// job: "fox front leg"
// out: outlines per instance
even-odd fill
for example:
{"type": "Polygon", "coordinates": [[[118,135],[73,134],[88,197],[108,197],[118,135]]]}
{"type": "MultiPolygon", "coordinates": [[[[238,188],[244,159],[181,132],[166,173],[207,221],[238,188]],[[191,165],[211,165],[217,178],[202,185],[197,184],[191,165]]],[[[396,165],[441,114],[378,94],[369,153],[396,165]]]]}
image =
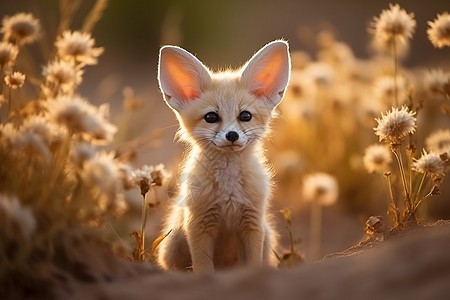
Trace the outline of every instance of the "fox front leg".
{"type": "Polygon", "coordinates": [[[258,228],[254,228],[256,229],[247,230],[243,233],[242,237],[243,243],[244,259],[245,263],[250,266],[262,266],[264,243],[264,232],[258,228]]]}
{"type": "Polygon", "coordinates": [[[187,237],[191,254],[193,271],[197,273],[203,273],[210,272],[214,271],[214,263],[213,259],[214,251],[213,238],[211,235],[204,233],[199,234],[197,233],[188,233],[187,237]]]}

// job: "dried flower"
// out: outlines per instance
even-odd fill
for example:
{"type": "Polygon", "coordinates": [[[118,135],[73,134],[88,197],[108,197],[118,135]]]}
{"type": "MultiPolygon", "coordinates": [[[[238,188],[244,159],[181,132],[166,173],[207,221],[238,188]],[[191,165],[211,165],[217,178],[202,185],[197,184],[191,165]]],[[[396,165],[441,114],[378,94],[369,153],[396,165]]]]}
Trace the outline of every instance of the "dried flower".
{"type": "Polygon", "coordinates": [[[55,43],[58,53],[59,57],[66,60],[74,60],[88,65],[92,65],[97,63],[97,57],[103,53],[103,48],[94,48],[95,41],[91,37],[90,33],[84,33],[77,31],[72,32],[68,31],[64,31],[62,35],[58,37],[55,43]]]}
{"type": "Polygon", "coordinates": [[[165,180],[169,177],[169,175],[165,168],[164,164],[161,163],[154,167],[153,166],[153,170],[151,170],[150,174],[153,180],[153,183],[158,186],[161,186],[165,180]]]}
{"type": "Polygon", "coordinates": [[[365,96],[360,99],[363,100],[359,103],[358,112],[358,116],[365,125],[369,127],[372,127],[375,122],[375,118],[379,115],[380,111],[385,110],[385,102],[381,103],[380,101],[373,101],[372,97],[365,96]]]}
{"type": "Polygon", "coordinates": [[[133,171],[132,167],[128,164],[122,163],[118,163],[119,178],[122,182],[122,184],[123,188],[127,190],[132,188],[133,186],[132,180],[133,176],[133,171]]]}
{"type": "Polygon", "coordinates": [[[72,148],[72,158],[75,164],[81,167],[85,161],[89,160],[95,157],[97,153],[95,149],[90,143],[83,142],[76,145],[72,148]]]}
{"type": "Polygon", "coordinates": [[[375,129],[375,134],[379,136],[379,140],[382,141],[384,140],[392,144],[400,144],[404,137],[415,132],[416,124],[415,112],[410,112],[409,109],[403,106],[400,110],[397,108],[392,108],[392,110],[385,115],[382,113],[382,118],[376,118],[378,125],[375,129]]]}
{"type": "Polygon", "coordinates": [[[414,14],[411,13],[409,14],[397,4],[390,4],[388,10],[383,10],[379,17],[374,17],[374,23],[372,23],[374,34],[375,42],[383,44],[388,44],[394,41],[398,41],[402,44],[406,44],[408,39],[412,38],[415,30],[416,25],[416,21],[414,19],[414,14]]]}
{"type": "Polygon", "coordinates": [[[26,75],[20,72],[15,72],[4,77],[6,78],[4,79],[7,86],[13,89],[21,88],[23,85],[25,81],[26,75]]]}
{"type": "Polygon", "coordinates": [[[0,41],[0,67],[2,68],[8,65],[10,65],[14,63],[17,57],[18,53],[18,48],[14,45],[8,42],[6,42],[2,41],[1,43],[0,41]]]}
{"type": "Polygon", "coordinates": [[[132,174],[131,180],[132,184],[140,188],[141,190],[141,194],[145,195],[148,191],[152,185],[156,185],[161,186],[165,180],[169,175],[165,169],[165,166],[162,164],[156,166],[151,166],[145,165],[140,169],[135,170],[132,174]]]}
{"type": "Polygon", "coordinates": [[[442,48],[446,46],[450,46],[450,16],[447,11],[443,13],[438,15],[433,21],[429,21],[426,23],[430,26],[427,31],[428,37],[433,46],[437,48],[442,48]]]}
{"type": "Polygon", "coordinates": [[[28,132],[33,133],[41,137],[48,147],[53,145],[61,143],[66,133],[64,129],[54,123],[50,121],[44,116],[32,116],[24,121],[24,122],[20,129],[21,132],[28,132]]]}
{"type": "Polygon", "coordinates": [[[47,83],[55,85],[61,88],[64,92],[73,91],[76,86],[82,82],[82,77],[83,71],[78,69],[71,63],[67,61],[61,60],[57,60],[49,63],[43,70],[43,74],[45,77],[47,83]]]}
{"type": "Polygon", "coordinates": [[[316,87],[314,84],[314,78],[306,72],[295,70],[293,70],[290,79],[290,83],[286,92],[285,98],[289,100],[296,101],[300,101],[304,99],[313,98],[316,92],[316,87]]]}
{"type": "Polygon", "coordinates": [[[49,118],[60,124],[64,124],[71,133],[81,133],[87,138],[97,143],[102,143],[111,141],[115,132],[117,130],[115,126],[107,121],[106,117],[107,111],[107,107],[105,106],[98,108],[90,104],[85,100],[78,96],[69,97],[67,96],[61,96],[53,101],[49,101],[47,105],[49,112],[49,118]]]}
{"type": "Polygon", "coordinates": [[[450,94],[450,73],[446,72],[441,69],[432,69],[425,73],[424,80],[424,85],[427,91],[431,92],[433,94],[440,95],[444,95],[450,94]]]}
{"type": "Polygon", "coordinates": [[[450,156],[450,129],[441,129],[436,131],[429,136],[427,137],[426,141],[427,149],[438,154],[441,154],[446,153],[450,156]]]}
{"type": "Polygon", "coordinates": [[[153,179],[151,175],[151,173],[153,170],[153,166],[144,165],[141,169],[139,169],[135,170],[132,174],[132,181],[131,179],[132,184],[140,188],[141,192],[141,193],[144,197],[147,192],[148,192],[153,183],[153,179]]]}
{"type": "Polygon", "coordinates": [[[100,152],[94,157],[85,161],[81,171],[81,177],[85,183],[89,185],[93,192],[97,194],[98,203],[101,210],[105,210],[110,208],[116,206],[117,193],[118,193],[120,185],[118,168],[113,153],[100,152]]]}
{"type": "Polygon", "coordinates": [[[45,142],[42,137],[32,132],[23,132],[18,134],[11,140],[11,144],[14,150],[15,150],[19,153],[23,153],[27,156],[32,157],[33,155],[37,155],[43,158],[48,162],[51,156],[50,150],[45,142]]]}
{"type": "Polygon", "coordinates": [[[305,200],[310,202],[314,201],[318,201],[322,205],[330,205],[336,202],[338,195],[338,185],[336,179],[332,176],[328,174],[324,173],[314,173],[306,176],[303,182],[303,196],[305,200]]]}
{"type": "Polygon", "coordinates": [[[10,145],[13,139],[17,136],[18,132],[17,130],[12,123],[6,123],[4,124],[0,124],[0,145],[4,145],[5,144],[10,145]]]}
{"type": "Polygon", "coordinates": [[[310,78],[319,86],[327,86],[331,85],[334,79],[335,75],[333,69],[329,64],[321,62],[317,63],[313,63],[309,64],[305,71],[310,78]]]}
{"type": "Polygon", "coordinates": [[[383,76],[378,78],[377,78],[374,84],[374,93],[376,98],[387,103],[395,96],[395,86],[397,86],[397,93],[400,104],[406,96],[406,82],[403,76],[397,76],[396,80],[391,76],[383,76]]]}
{"type": "Polygon", "coordinates": [[[40,25],[39,20],[35,19],[30,13],[19,13],[15,15],[10,17],[8,16],[3,19],[2,23],[2,27],[0,32],[4,34],[4,40],[19,45],[27,44],[33,42],[38,38],[40,31],[40,25]]]}
{"type": "Polygon", "coordinates": [[[428,153],[424,149],[422,156],[418,159],[414,161],[412,167],[414,171],[421,173],[425,173],[430,175],[434,178],[440,178],[444,176],[444,163],[440,157],[436,154],[432,152],[428,153]]]}
{"type": "Polygon", "coordinates": [[[363,163],[365,167],[369,173],[374,173],[374,172],[383,174],[387,171],[388,167],[392,160],[392,154],[390,150],[384,145],[375,144],[366,148],[365,153],[363,159],[363,163]]]}
{"type": "Polygon", "coordinates": [[[16,196],[8,196],[0,193],[0,219],[5,223],[2,223],[2,227],[6,225],[6,228],[2,228],[1,230],[5,230],[14,234],[16,229],[19,229],[20,233],[24,238],[30,238],[35,231],[37,226],[35,217],[31,209],[22,205],[16,196]]]}

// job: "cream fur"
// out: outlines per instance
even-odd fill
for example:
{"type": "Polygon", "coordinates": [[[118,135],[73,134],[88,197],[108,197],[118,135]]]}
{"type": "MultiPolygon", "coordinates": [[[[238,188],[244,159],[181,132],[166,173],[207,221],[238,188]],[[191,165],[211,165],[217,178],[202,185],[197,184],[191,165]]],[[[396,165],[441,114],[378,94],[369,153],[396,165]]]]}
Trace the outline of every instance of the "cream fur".
{"type": "Polygon", "coordinates": [[[290,65],[287,42],[275,41],[262,48],[241,70],[234,72],[212,73],[195,57],[181,48],[170,46],[161,48],[159,71],[160,86],[167,104],[174,110],[180,123],[179,138],[189,145],[189,151],[182,168],[179,194],[168,216],[164,231],[174,230],[159,246],[158,262],[165,269],[187,270],[192,267],[195,272],[206,272],[238,265],[256,266],[274,264],[273,250],[276,245],[276,237],[268,212],[269,200],[271,192],[271,178],[265,162],[262,141],[267,132],[273,109],[281,100],[289,79],[290,65]],[[209,112],[217,112],[221,122],[208,123],[202,118],[209,112]],[[239,121],[238,116],[243,111],[251,112],[252,118],[249,122],[239,121]],[[226,139],[226,133],[235,131],[240,136],[234,143],[226,139]]]}

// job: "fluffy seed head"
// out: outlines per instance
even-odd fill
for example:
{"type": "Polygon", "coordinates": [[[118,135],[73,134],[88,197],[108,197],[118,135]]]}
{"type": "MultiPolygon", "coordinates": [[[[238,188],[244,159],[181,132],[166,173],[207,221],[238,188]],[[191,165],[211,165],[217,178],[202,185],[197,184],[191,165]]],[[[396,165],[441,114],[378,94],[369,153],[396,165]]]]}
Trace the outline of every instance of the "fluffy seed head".
{"type": "Polygon", "coordinates": [[[88,65],[92,65],[97,63],[97,57],[103,53],[103,48],[94,48],[95,41],[91,37],[90,33],[84,33],[77,31],[72,32],[70,31],[64,31],[62,35],[58,37],[55,43],[58,53],[59,57],[65,60],[75,60],[83,63],[88,65]]]}
{"type": "Polygon", "coordinates": [[[131,183],[135,186],[140,188],[142,194],[145,194],[150,188],[153,185],[161,186],[163,183],[169,176],[163,164],[160,164],[156,166],[151,166],[145,165],[140,169],[135,170],[132,174],[131,183]]]}
{"type": "Polygon", "coordinates": [[[115,206],[117,198],[117,192],[119,191],[120,185],[119,174],[116,161],[115,161],[113,153],[100,152],[94,157],[85,161],[82,168],[81,175],[84,182],[88,184],[97,195],[98,203],[101,210],[105,210],[115,206]]]}
{"type": "Polygon", "coordinates": [[[54,145],[59,145],[62,141],[67,132],[64,128],[58,126],[47,118],[43,116],[32,116],[25,120],[20,129],[21,132],[26,132],[33,133],[41,137],[46,144],[46,145],[50,147],[54,145]]]}
{"type": "Polygon", "coordinates": [[[383,10],[379,17],[374,17],[374,21],[372,24],[374,35],[375,41],[383,44],[390,43],[394,41],[398,41],[402,44],[406,44],[408,39],[411,39],[414,33],[416,25],[416,21],[414,19],[414,14],[411,13],[409,14],[397,4],[390,4],[388,10],[383,10]]]}
{"type": "Polygon", "coordinates": [[[31,13],[19,13],[13,16],[8,16],[3,19],[2,23],[2,27],[0,32],[4,34],[4,40],[5,40],[18,45],[28,44],[36,40],[39,36],[40,31],[41,27],[38,19],[34,18],[31,13]]]}
{"type": "Polygon", "coordinates": [[[366,148],[365,153],[363,159],[363,163],[366,169],[370,173],[374,173],[374,172],[383,174],[387,171],[390,164],[392,160],[392,154],[390,150],[385,145],[375,144],[366,148]]]}
{"type": "Polygon", "coordinates": [[[327,86],[331,85],[333,81],[335,76],[334,72],[332,68],[329,64],[321,62],[317,62],[319,63],[313,63],[309,64],[305,71],[307,75],[308,76],[312,79],[315,84],[319,86],[327,86]]]}
{"type": "Polygon", "coordinates": [[[21,235],[26,238],[30,238],[35,231],[37,226],[35,217],[31,209],[22,205],[16,196],[8,196],[0,193],[0,218],[2,221],[2,227],[6,226],[6,228],[0,229],[0,231],[5,230],[9,233],[12,233],[16,238],[15,231],[19,230],[21,235]]]}
{"type": "Polygon", "coordinates": [[[330,205],[336,202],[338,197],[338,185],[336,179],[332,176],[328,174],[324,173],[314,173],[306,176],[303,182],[303,191],[302,195],[307,202],[318,201],[322,205],[330,205]]]}
{"type": "Polygon", "coordinates": [[[379,136],[379,140],[388,142],[392,144],[400,144],[403,140],[404,137],[415,132],[416,124],[415,112],[410,112],[405,106],[400,109],[396,108],[392,108],[392,110],[385,115],[382,113],[382,118],[376,118],[378,125],[374,130],[376,135],[379,136]]]}
{"type": "Polygon", "coordinates": [[[9,123],[1,124],[0,125],[0,145],[2,146],[7,145],[11,145],[12,140],[15,138],[18,133],[17,129],[15,127],[12,123],[8,122],[9,123]]]}
{"type": "Polygon", "coordinates": [[[433,46],[437,48],[442,48],[446,46],[450,46],[450,16],[447,11],[443,13],[438,15],[433,21],[429,21],[426,23],[430,26],[427,31],[428,37],[433,46]]]}
{"type": "Polygon", "coordinates": [[[51,155],[50,150],[48,146],[42,137],[32,132],[19,132],[11,141],[12,148],[19,152],[31,157],[35,155],[42,157],[45,161],[49,162],[51,155]]]}
{"type": "Polygon", "coordinates": [[[169,174],[165,168],[164,164],[161,163],[153,167],[153,169],[150,174],[151,174],[154,184],[158,186],[161,186],[169,176],[169,174]]]}
{"type": "Polygon", "coordinates": [[[15,45],[8,42],[6,42],[2,41],[1,43],[0,41],[0,67],[2,68],[8,65],[12,65],[15,61],[17,57],[18,53],[18,49],[15,45]]]}
{"type": "Polygon", "coordinates": [[[376,79],[374,85],[374,93],[376,98],[384,103],[388,103],[392,100],[395,95],[395,84],[397,84],[397,93],[400,103],[403,101],[406,95],[406,82],[403,76],[397,76],[396,82],[393,76],[383,76],[376,79]]]}
{"type": "Polygon", "coordinates": [[[445,168],[443,160],[436,154],[432,152],[428,153],[424,149],[422,156],[418,159],[414,161],[412,167],[414,171],[421,173],[425,173],[430,175],[435,178],[439,178],[444,176],[444,170],[445,168]]]}
{"type": "Polygon", "coordinates": [[[448,153],[446,154],[450,156],[450,129],[441,129],[431,134],[426,140],[426,145],[428,150],[438,154],[448,153]]]}
{"type": "Polygon", "coordinates": [[[76,69],[74,65],[70,62],[62,60],[57,60],[49,63],[43,70],[43,74],[46,78],[46,82],[55,85],[61,88],[65,92],[72,90],[81,83],[83,71],[76,69]]]}
{"type": "Polygon", "coordinates": [[[424,80],[424,85],[426,90],[431,93],[437,95],[444,95],[450,94],[450,73],[446,72],[441,69],[432,69],[425,73],[424,80]]]}
{"type": "Polygon", "coordinates": [[[53,101],[49,101],[47,107],[49,111],[49,118],[58,123],[65,125],[68,130],[73,133],[80,133],[93,142],[98,143],[110,142],[117,128],[107,120],[107,108],[105,105],[98,108],[90,104],[85,100],[78,96],[68,97],[70,96],[61,96],[53,101]]]}
{"type": "Polygon", "coordinates": [[[95,149],[90,143],[83,142],[78,144],[72,148],[72,158],[75,164],[81,167],[85,161],[89,160],[95,157],[97,153],[95,149]]]}
{"type": "Polygon", "coordinates": [[[21,88],[25,82],[25,78],[26,78],[25,74],[24,74],[20,72],[14,72],[14,73],[7,75],[4,80],[5,80],[6,85],[10,88],[15,89],[21,88]]]}

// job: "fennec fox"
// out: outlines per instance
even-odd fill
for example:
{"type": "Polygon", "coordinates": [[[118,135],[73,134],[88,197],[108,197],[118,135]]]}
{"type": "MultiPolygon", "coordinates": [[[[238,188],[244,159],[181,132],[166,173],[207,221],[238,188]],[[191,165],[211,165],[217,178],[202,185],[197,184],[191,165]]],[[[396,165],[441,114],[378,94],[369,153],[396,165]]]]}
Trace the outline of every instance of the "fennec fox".
{"type": "Polygon", "coordinates": [[[277,241],[267,212],[271,188],[271,177],[266,165],[262,141],[267,132],[274,108],[281,102],[290,76],[290,60],[287,42],[278,40],[268,44],[260,50],[239,70],[213,73],[189,52],[174,46],[164,46],[160,52],[158,79],[165,100],[175,113],[180,123],[179,138],[188,144],[189,150],[181,170],[179,194],[166,221],[165,233],[171,229],[171,233],[159,246],[158,262],[163,268],[171,270],[187,270],[192,268],[194,272],[206,272],[238,265],[260,266],[274,264],[273,250],[277,241]]]}

